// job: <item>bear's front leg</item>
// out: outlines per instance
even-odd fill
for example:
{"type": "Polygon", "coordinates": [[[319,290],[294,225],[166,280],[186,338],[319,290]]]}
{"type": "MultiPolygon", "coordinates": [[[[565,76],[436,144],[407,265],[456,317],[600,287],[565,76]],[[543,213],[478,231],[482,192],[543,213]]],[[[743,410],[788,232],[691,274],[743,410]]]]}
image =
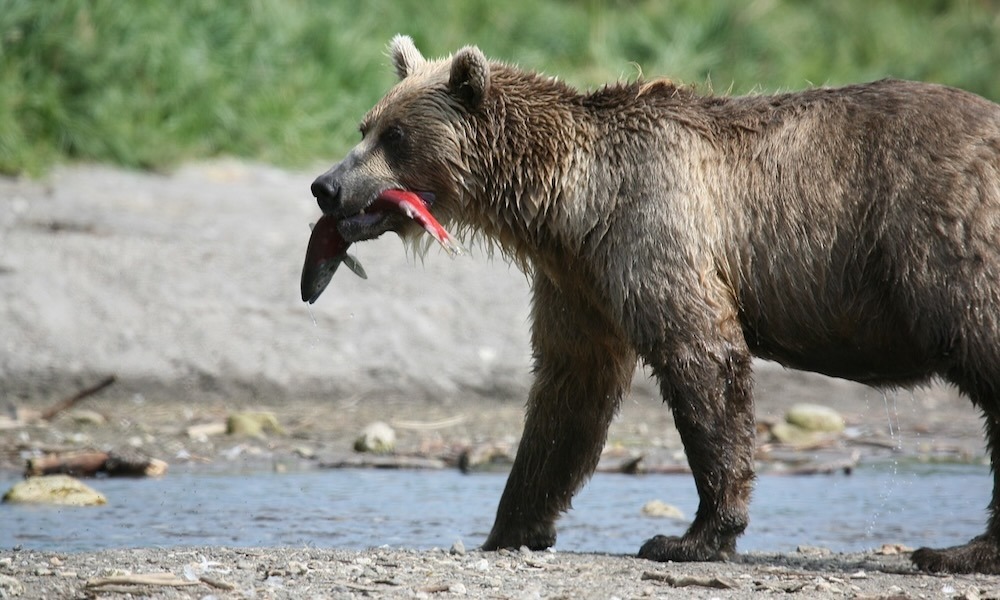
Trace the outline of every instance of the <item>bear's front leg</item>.
{"type": "Polygon", "coordinates": [[[748,508],[754,477],[755,422],[752,397],[751,360],[740,333],[733,332],[728,336],[706,334],[686,343],[664,344],[654,371],[659,378],[664,399],[670,406],[694,477],[699,497],[699,505],[694,521],[682,537],[654,536],[641,547],[638,557],[659,561],[699,561],[726,560],[735,553],[736,541],[748,524],[748,508]]]}
{"type": "Polygon", "coordinates": [[[523,435],[498,510],[494,526],[482,548],[488,550],[525,547],[542,550],[553,545],[556,539],[555,520],[570,507],[572,496],[594,472],[605,442],[608,428],[624,394],[630,385],[636,362],[635,354],[623,341],[618,329],[579,295],[562,294],[544,275],[535,274],[533,286],[533,313],[532,338],[535,366],[535,379],[530,392],[523,435]]]}

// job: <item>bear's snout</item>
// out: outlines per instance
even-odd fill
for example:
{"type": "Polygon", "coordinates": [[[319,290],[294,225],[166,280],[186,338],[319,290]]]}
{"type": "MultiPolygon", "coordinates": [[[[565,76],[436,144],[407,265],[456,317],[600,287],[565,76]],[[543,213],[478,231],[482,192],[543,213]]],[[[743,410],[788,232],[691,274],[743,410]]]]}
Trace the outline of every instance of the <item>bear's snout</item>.
{"type": "Polygon", "coordinates": [[[320,208],[324,214],[330,214],[335,212],[339,208],[341,203],[340,199],[341,185],[329,172],[318,177],[311,185],[311,191],[317,201],[320,208]]]}

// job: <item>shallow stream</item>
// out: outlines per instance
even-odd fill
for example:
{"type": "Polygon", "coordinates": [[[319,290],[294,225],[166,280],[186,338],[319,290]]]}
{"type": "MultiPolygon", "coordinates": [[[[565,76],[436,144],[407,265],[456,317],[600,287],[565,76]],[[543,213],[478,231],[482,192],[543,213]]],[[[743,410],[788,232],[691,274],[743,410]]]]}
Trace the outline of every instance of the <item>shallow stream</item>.
{"type": "MultiPolygon", "coordinates": [[[[107,506],[82,508],[0,505],[0,547],[64,551],[88,551],[123,547],[234,546],[305,546],[359,548],[383,545],[414,548],[450,547],[459,538],[470,550],[486,538],[506,476],[501,473],[463,475],[455,471],[347,470],[284,473],[214,474],[176,471],[160,479],[99,479],[88,482],[110,499],[107,506]]],[[[840,552],[876,548],[888,542],[913,547],[955,545],[983,531],[991,483],[988,467],[967,465],[887,464],[857,468],[851,475],[797,477],[762,475],[758,480],[751,510],[751,524],[739,545],[740,550],[791,551],[800,545],[823,546],[840,552]]],[[[557,550],[632,553],[653,533],[681,534],[689,521],[644,517],[642,505],[656,498],[680,508],[687,520],[693,517],[698,501],[690,475],[651,475],[641,476],[597,474],[574,501],[575,508],[560,520],[557,550]]],[[[17,480],[0,478],[0,486],[6,490],[17,480]]]]}

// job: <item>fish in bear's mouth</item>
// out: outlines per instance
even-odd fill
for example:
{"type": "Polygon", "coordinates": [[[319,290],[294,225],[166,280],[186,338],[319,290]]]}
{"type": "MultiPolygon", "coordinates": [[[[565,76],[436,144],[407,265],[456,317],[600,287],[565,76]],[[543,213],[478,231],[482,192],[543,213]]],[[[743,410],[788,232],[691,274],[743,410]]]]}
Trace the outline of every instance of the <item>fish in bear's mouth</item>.
{"type": "Polygon", "coordinates": [[[433,196],[397,189],[382,191],[373,203],[356,215],[340,219],[327,215],[322,216],[313,227],[307,248],[300,284],[302,300],[311,304],[315,302],[326,288],[340,264],[344,262],[358,277],[367,278],[365,271],[355,257],[346,253],[352,242],[346,240],[343,231],[351,237],[364,238],[366,231],[379,230],[386,219],[399,215],[417,222],[452,256],[465,252],[428,210],[433,196]]]}

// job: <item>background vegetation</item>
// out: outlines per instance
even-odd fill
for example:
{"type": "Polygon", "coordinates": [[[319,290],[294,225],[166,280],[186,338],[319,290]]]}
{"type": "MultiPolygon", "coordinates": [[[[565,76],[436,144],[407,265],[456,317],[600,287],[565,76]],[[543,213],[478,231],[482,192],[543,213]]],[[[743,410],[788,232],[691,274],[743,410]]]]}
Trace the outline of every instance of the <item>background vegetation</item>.
{"type": "Polygon", "coordinates": [[[609,80],[662,75],[724,93],[782,90],[895,76],[952,84],[1000,101],[1000,3],[986,0],[829,0],[629,0],[603,1],[473,0],[445,2],[430,0],[189,0],[138,2],[115,0],[0,0],[0,173],[37,173],[62,160],[102,161],[143,168],[166,168],[180,161],[220,155],[234,155],[291,166],[333,159],[356,141],[356,122],[393,81],[384,48],[393,33],[409,33],[427,56],[443,56],[468,43],[476,43],[489,55],[552,74],[586,88],[609,80]]]}

